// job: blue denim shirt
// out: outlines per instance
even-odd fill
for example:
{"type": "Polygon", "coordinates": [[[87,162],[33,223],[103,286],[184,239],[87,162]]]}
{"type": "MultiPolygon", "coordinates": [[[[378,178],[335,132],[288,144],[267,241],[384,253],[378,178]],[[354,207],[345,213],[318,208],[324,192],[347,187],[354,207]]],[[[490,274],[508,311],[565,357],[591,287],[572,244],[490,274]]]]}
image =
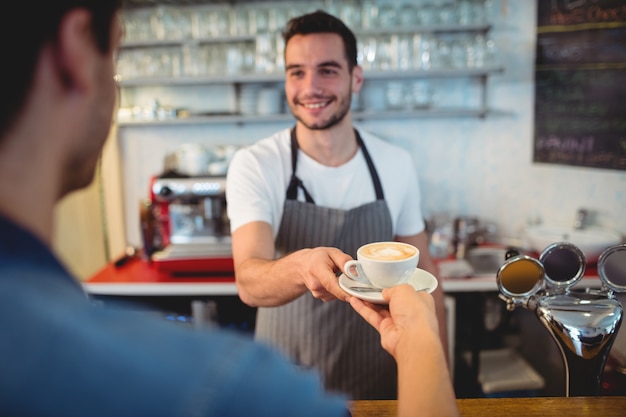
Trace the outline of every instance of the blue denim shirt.
{"type": "Polygon", "coordinates": [[[82,288],[47,247],[32,234],[0,216],[0,415],[37,417],[160,416],[346,416],[346,403],[344,398],[324,393],[318,377],[297,369],[269,348],[256,344],[246,337],[224,331],[200,331],[179,326],[143,312],[94,306],[82,288]]]}

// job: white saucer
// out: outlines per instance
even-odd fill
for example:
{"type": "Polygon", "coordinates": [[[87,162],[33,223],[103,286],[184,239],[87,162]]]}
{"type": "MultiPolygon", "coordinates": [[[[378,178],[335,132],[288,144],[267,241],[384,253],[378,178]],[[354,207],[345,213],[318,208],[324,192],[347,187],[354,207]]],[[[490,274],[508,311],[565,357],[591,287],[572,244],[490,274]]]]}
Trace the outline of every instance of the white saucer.
{"type": "MultiPolygon", "coordinates": [[[[339,284],[343,290],[349,294],[366,301],[376,304],[387,304],[380,292],[360,292],[350,289],[350,287],[369,287],[370,285],[365,283],[359,282],[351,279],[344,274],[339,277],[339,284]]],[[[417,290],[424,290],[429,293],[431,293],[438,287],[438,281],[433,275],[426,271],[418,268],[416,270],[408,280],[407,283],[413,286],[417,290]]]]}

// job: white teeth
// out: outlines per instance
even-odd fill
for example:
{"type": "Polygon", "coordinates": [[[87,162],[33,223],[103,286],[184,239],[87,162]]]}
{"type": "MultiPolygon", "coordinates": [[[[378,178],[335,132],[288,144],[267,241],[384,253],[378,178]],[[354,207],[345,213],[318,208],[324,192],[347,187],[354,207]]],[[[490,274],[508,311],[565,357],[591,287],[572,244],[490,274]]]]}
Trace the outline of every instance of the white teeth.
{"type": "Polygon", "coordinates": [[[316,109],[324,107],[327,104],[325,103],[319,103],[315,104],[305,104],[304,106],[307,108],[316,109]]]}

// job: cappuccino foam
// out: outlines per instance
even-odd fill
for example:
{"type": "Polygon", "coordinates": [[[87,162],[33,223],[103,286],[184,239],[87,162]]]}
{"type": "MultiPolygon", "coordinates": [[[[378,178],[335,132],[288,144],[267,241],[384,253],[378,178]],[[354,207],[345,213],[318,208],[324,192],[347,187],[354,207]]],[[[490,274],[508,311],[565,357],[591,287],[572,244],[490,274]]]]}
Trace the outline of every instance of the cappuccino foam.
{"type": "Polygon", "coordinates": [[[401,244],[385,243],[378,244],[374,244],[361,248],[360,254],[371,259],[382,260],[386,261],[401,260],[409,258],[415,255],[416,251],[413,247],[401,244]]]}

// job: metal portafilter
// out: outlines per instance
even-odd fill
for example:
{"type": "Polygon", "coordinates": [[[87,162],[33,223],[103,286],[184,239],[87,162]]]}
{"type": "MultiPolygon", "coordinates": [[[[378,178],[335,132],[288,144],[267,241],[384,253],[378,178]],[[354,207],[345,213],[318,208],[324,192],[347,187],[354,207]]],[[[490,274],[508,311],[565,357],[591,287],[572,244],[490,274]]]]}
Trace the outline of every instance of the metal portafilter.
{"type": "Polygon", "coordinates": [[[506,301],[508,310],[521,306],[534,312],[558,345],[565,365],[567,396],[597,396],[600,392],[600,381],[606,361],[623,317],[623,309],[613,292],[626,292],[626,245],[618,245],[605,250],[598,260],[598,272],[602,285],[601,290],[579,290],[572,288],[584,275],[586,263],[585,257],[578,247],[566,242],[557,242],[547,247],[537,259],[511,251],[507,252],[507,258],[497,274],[497,282],[501,298],[506,301]]]}

